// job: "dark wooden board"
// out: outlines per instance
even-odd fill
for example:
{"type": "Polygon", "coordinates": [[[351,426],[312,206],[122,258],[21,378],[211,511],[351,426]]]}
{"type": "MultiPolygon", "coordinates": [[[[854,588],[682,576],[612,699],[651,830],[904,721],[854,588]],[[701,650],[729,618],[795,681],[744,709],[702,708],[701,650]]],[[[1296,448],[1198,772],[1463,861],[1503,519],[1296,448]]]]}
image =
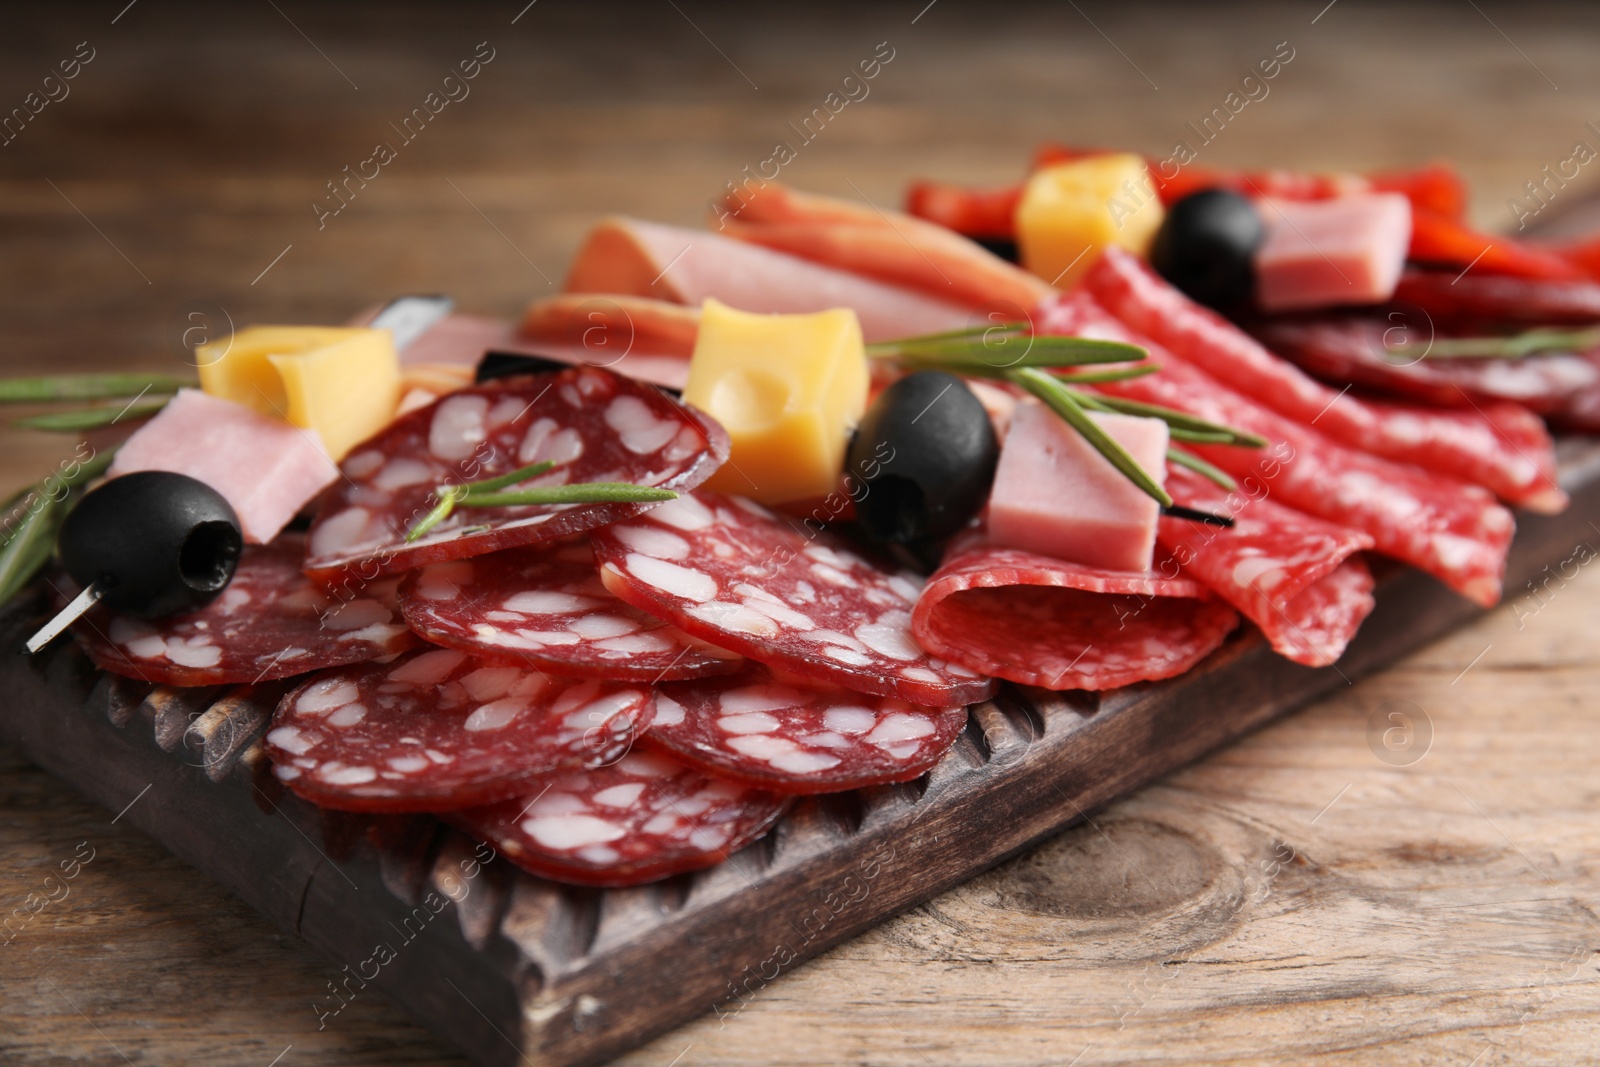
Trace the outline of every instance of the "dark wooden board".
{"type": "MultiPolygon", "coordinates": [[[[792,966],[1062,830],[1098,807],[1282,714],[1392,661],[1482,612],[1418,571],[1394,568],[1380,582],[1377,609],[1337,666],[1312,671],[1279,658],[1248,629],[1183,678],[1098,695],[1012,690],[972,709],[967,730],[935,770],[915,783],[806,801],[763,839],[711,870],[636,889],[599,891],[557,887],[496,861],[477,865],[474,842],[428,817],[378,818],[323,812],[285,793],[269,774],[257,740],[281,688],[179,691],[132,684],[97,673],[74,645],[63,641],[38,658],[3,657],[0,732],[37,762],[125,818],[335,960],[348,993],[379,988],[485,1064],[594,1064],[705,1011],[729,1013],[792,966]]],[[[1507,597],[1600,528],[1600,442],[1567,438],[1560,445],[1562,480],[1574,504],[1560,517],[1521,516],[1507,575],[1507,597]]],[[[17,604],[0,617],[0,641],[16,649],[44,605],[17,604]]],[[[330,987],[323,1002],[331,1012],[342,1002],[330,987]]]]}

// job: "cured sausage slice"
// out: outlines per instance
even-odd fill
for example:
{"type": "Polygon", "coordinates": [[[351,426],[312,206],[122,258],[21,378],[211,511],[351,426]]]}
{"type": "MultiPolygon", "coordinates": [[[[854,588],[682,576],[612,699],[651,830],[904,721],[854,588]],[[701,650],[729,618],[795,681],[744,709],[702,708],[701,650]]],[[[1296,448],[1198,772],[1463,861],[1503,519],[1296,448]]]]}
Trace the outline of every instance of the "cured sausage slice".
{"type": "Polygon", "coordinates": [[[759,785],[777,792],[801,794],[825,793],[913,779],[931,768],[956,739],[968,719],[965,706],[938,709],[813,683],[756,664],[732,676],[661,685],[657,691],[656,715],[647,743],[708,772],[759,785]]]}
{"type": "Polygon", "coordinates": [[[1167,517],[1158,525],[1158,570],[1181,570],[1201,582],[1257,625],[1279,653],[1307,666],[1325,666],[1335,661],[1373,607],[1371,575],[1359,560],[1344,566],[1351,554],[1374,547],[1372,538],[1364,532],[1309,516],[1273,501],[1269,496],[1226,491],[1191,471],[1172,465],[1165,485],[1178,503],[1233,519],[1235,525],[1225,529],[1167,517]],[[1329,588],[1322,587],[1337,572],[1341,577],[1329,588]]]}
{"type": "Polygon", "coordinates": [[[639,514],[653,505],[634,503],[461,507],[413,543],[405,537],[437,502],[436,487],[490,479],[547,460],[554,469],[517,487],[532,488],[587,482],[624,482],[681,491],[700,485],[728,457],[728,438],[712,420],[649,386],[600,369],[584,367],[546,374],[508,377],[456,392],[401,418],[354,450],[340,465],[341,479],[330,489],[311,528],[304,570],[325,583],[354,574],[365,578],[549,540],[639,514]]]}
{"type": "Polygon", "coordinates": [[[410,626],[430,641],[482,656],[525,662],[554,673],[651,682],[731,672],[743,662],[741,656],[707,644],[615,597],[599,579],[593,550],[586,542],[557,546],[514,549],[469,559],[434,564],[408,576],[400,590],[401,607],[410,626]]]}
{"type": "Polygon", "coordinates": [[[649,687],[555,678],[531,669],[474,659],[454,649],[415,652],[389,664],[374,664],[323,672],[283,697],[265,741],[277,777],[298,795],[325,807],[356,811],[429,812],[476,806],[527,793],[530,782],[554,772],[603,765],[627,753],[637,733],[649,725],[655,706],[649,687]]]}
{"type": "Polygon", "coordinates": [[[1209,598],[1193,580],[1103,570],[976,541],[967,547],[956,546],[929,581],[912,619],[918,641],[926,648],[983,673],[1050,689],[1102,690],[1182,674],[1214,650],[1237,625],[1238,617],[1226,603],[1209,598]]]}
{"type": "Polygon", "coordinates": [[[632,752],[614,763],[587,772],[547,779],[526,796],[460,813],[450,821],[491,844],[515,864],[539,876],[566,883],[610,887],[634,885],[717,864],[764,834],[787,808],[788,798],[706,775],[658,752],[632,752]]]}
{"type": "Polygon", "coordinates": [[[97,667],[112,673],[165,685],[188,686],[263,682],[329,667],[362,662],[405,651],[419,643],[403,623],[395,600],[397,579],[374,581],[331,594],[301,574],[304,537],[284,532],[269,545],[245,547],[231,583],[221,595],[198,611],[166,619],[146,620],[95,610],[73,627],[97,667]]]}
{"type": "Polygon", "coordinates": [[[687,632],[761,662],[825,683],[941,708],[981,700],[993,692],[993,683],[966,667],[929,656],[910,635],[910,614],[921,589],[914,575],[886,572],[859,556],[837,537],[790,522],[743,498],[702,491],[671,502],[640,517],[598,530],[593,539],[605,586],[623,600],[665,618],[687,632]]]}

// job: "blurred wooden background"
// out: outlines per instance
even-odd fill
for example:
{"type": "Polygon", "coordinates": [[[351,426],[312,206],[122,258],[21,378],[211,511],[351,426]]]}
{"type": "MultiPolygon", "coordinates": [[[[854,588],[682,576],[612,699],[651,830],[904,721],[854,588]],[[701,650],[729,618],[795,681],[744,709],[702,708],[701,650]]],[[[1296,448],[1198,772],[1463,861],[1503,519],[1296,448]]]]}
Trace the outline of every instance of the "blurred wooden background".
{"type": "MultiPolygon", "coordinates": [[[[0,146],[0,356],[5,374],[118,367],[178,368],[183,330],[200,322],[333,321],[401,291],[451,292],[467,310],[508,315],[560,283],[567,257],[594,218],[612,211],[695,225],[709,196],[786,140],[800,147],[782,177],[802,187],[896,204],[909,176],[1009,182],[1043,138],[1165,152],[1284,41],[1295,57],[1200,155],[1201,164],[1363,169],[1453,158],[1474,182],[1477,221],[1503,229],[1522,184],[1600,137],[1600,9],[1578,4],[1304,2],[1200,5],[935,3],[723,5],[687,0],[604,6],[553,0],[414,5],[110,3],[10,4],[0,19],[0,115],[46,92],[58,96],[0,146]],[[792,128],[884,41],[894,54],[868,90],[803,146],[792,128]],[[464,59],[494,57],[408,145],[392,131],[464,59]],[[313,205],[383,139],[399,154],[320,230],[313,205]],[[92,54],[62,91],[58,64],[92,54]]],[[[700,1020],[625,1059],[630,1064],[1277,1062],[1580,1063],[1600,1045],[1600,798],[1595,771],[1600,578],[1585,572],[1122,802],[1048,844],[784,977],[731,1020],[700,1020]],[[1370,741],[1398,711],[1432,733],[1427,754],[1409,763],[1370,741]]],[[[456,1055],[379,998],[359,999],[321,1031],[311,1004],[338,969],[9,751],[0,749],[0,915],[11,914],[58,864],[95,851],[70,890],[0,948],[0,1058],[9,1063],[454,1063],[456,1055]]],[[[42,477],[71,442],[8,430],[0,434],[0,490],[42,477]]],[[[1593,190],[1598,170],[1559,193],[1552,216],[1593,190]]]]}

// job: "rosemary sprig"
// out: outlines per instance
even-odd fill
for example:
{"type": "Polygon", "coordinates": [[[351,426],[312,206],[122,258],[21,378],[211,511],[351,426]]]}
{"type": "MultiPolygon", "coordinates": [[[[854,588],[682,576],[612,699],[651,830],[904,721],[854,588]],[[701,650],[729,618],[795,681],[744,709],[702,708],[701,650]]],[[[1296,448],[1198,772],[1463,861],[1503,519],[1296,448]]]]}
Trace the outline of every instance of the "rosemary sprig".
{"type": "Polygon", "coordinates": [[[1081,384],[1094,384],[1130,380],[1159,372],[1161,368],[1158,364],[1142,362],[1124,368],[1095,371],[1070,371],[1064,370],[1057,372],[1057,376],[1062,382],[1070,385],[1081,384]]]}
{"type": "Polygon", "coordinates": [[[91,400],[131,397],[148,393],[167,395],[197,384],[194,380],[162,374],[142,373],[89,373],[0,379],[0,403],[35,403],[68,400],[91,400]]]}
{"type": "Polygon", "coordinates": [[[437,504],[407,532],[406,543],[415,542],[451,515],[456,507],[487,507],[627,502],[665,502],[676,498],[678,494],[674,491],[620,482],[581,483],[516,490],[512,487],[548,472],[554,464],[546,461],[476,482],[436,487],[437,504]]]}
{"type": "Polygon", "coordinates": [[[71,476],[54,476],[21,491],[5,505],[5,514],[8,519],[21,507],[28,507],[27,513],[5,539],[0,551],[0,603],[8,600],[26,586],[51,555],[59,527],[74,501],[76,490],[103,474],[111,463],[113,451],[97,454],[79,465],[71,476]]]}
{"type": "Polygon", "coordinates": [[[1232,491],[1237,488],[1237,484],[1233,478],[1219,468],[1185,450],[1175,447],[1169,447],[1167,454],[1169,462],[1196,472],[1225,490],[1232,491]]]}
{"type": "Polygon", "coordinates": [[[1082,338],[1005,333],[965,339],[933,340],[918,338],[876,344],[866,347],[869,357],[894,359],[911,369],[939,369],[967,375],[1000,378],[1009,370],[1028,367],[1055,367],[1134,362],[1146,358],[1145,349],[1123,343],[1082,338]]]}
{"type": "MultiPolygon", "coordinates": [[[[1474,337],[1438,339],[1426,348],[1424,356],[1428,358],[1449,359],[1467,358],[1478,359],[1517,359],[1548,352],[1580,352],[1600,347],[1600,326],[1580,329],[1535,328],[1516,335],[1500,337],[1474,337]]],[[[1386,352],[1394,356],[1411,358],[1411,346],[1386,345],[1386,352]]]]}
{"type": "Polygon", "coordinates": [[[124,406],[110,405],[36,415],[13,420],[12,425],[21,428],[53,432],[76,432],[108,426],[124,419],[135,421],[152,416],[164,408],[169,401],[165,396],[159,399],[138,401],[124,406]]]}

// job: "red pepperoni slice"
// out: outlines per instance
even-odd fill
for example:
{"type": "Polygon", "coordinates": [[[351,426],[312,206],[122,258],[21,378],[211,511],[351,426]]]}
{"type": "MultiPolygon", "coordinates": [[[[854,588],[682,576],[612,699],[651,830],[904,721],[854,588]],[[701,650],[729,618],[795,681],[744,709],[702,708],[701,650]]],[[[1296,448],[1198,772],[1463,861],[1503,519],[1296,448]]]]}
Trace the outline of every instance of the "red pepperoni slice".
{"type": "Polygon", "coordinates": [[[914,575],[887,573],[858,556],[842,540],[823,532],[810,533],[745,499],[704,492],[677,499],[641,517],[598,530],[593,541],[605,586],[622,599],[666,619],[687,632],[765,663],[826,683],[942,708],[983,699],[993,692],[993,683],[963,666],[933,658],[915,643],[910,632],[910,613],[921,588],[914,575]]]}
{"type": "Polygon", "coordinates": [[[428,640],[485,657],[523,661],[555,673],[652,682],[736,671],[743,658],[692,637],[658,618],[619,600],[600,581],[592,547],[584,542],[552,548],[513,549],[471,559],[435,564],[409,575],[401,589],[401,605],[408,623],[428,640]]]}
{"type": "Polygon", "coordinates": [[[584,773],[551,779],[527,796],[461,813],[451,821],[491,844],[517,865],[537,875],[561,882],[610,887],[642,884],[678,873],[714,865],[763,835],[786,809],[790,799],[705,775],[657,752],[632,752],[613,764],[584,773]]]}
{"type": "Polygon", "coordinates": [[[1203,583],[1257,625],[1281,655],[1309,666],[1324,666],[1336,660],[1374,605],[1370,572],[1358,561],[1342,567],[1351,554],[1374,547],[1373,539],[1366,533],[1306,515],[1263,496],[1256,498],[1222,489],[1195,473],[1173,465],[1168,472],[1167,490],[1183,505],[1234,518],[1234,525],[1227,529],[1164,517],[1158,528],[1159,555],[1203,583]],[[1342,577],[1324,589],[1323,585],[1336,572],[1342,577]],[[1345,614],[1336,616],[1336,604],[1345,614]]]}
{"type": "Polygon", "coordinates": [[[649,687],[552,678],[532,669],[475,659],[453,649],[416,652],[386,665],[373,664],[324,672],[286,695],[265,738],[276,776],[302,797],[325,807],[358,811],[444,811],[476,806],[527,793],[530,781],[557,772],[614,761],[627,751],[637,733],[648,726],[655,706],[649,687]]]}
{"type": "Polygon", "coordinates": [[[928,583],[914,614],[915,633],[924,647],[980,671],[1025,684],[1052,689],[1100,690],[1182,674],[1219,646],[1239,620],[1234,611],[1219,600],[1197,598],[1204,593],[1194,581],[1101,570],[1020,551],[981,544],[954,549],[928,583]]]}
{"type": "Polygon", "coordinates": [[[363,662],[410,649],[418,643],[400,617],[395,597],[396,580],[374,582],[332,595],[301,574],[305,538],[286,532],[266,546],[246,546],[231,583],[219,597],[197,612],[160,620],[142,620],[97,609],[74,626],[96,666],[111,673],[167,685],[188,686],[262,682],[340,665],[363,662]]]}
{"type": "Polygon", "coordinates": [[[734,676],[666,684],[657,689],[657,712],[647,743],[708,772],[785,793],[816,794],[910,780],[929,770],[956,739],[968,719],[965,706],[939,709],[814,683],[792,675],[780,675],[761,665],[752,665],[734,676]]]}
{"type": "Polygon", "coordinates": [[[353,574],[368,577],[549,540],[639,514],[652,504],[626,503],[460,508],[418,540],[407,544],[406,535],[434,505],[436,486],[486,480],[538,462],[554,462],[552,471],[517,488],[615,481],[683,491],[702,483],[727,458],[727,435],[710,419],[676,402],[658,389],[597,368],[576,368],[550,374],[512,377],[459,391],[402,417],[352,452],[340,465],[341,478],[324,499],[309,536],[306,572],[325,582],[353,574]]]}

